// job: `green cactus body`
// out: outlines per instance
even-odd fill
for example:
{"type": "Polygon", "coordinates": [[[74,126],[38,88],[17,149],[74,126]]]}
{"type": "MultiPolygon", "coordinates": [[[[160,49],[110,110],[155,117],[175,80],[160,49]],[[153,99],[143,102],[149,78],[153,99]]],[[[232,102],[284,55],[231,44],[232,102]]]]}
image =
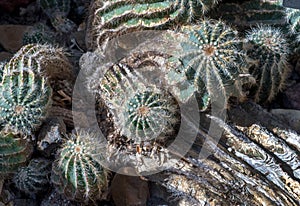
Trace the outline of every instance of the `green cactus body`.
{"type": "Polygon", "coordinates": [[[292,33],[296,34],[298,43],[300,40],[300,13],[299,9],[295,9],[289,8],[287,9],[286,10],[286,19],[289,24],[289,27],[292,32],[292,33]]]}
{"type": "Polygon", "coordinates": [[[6,134],[2,132],[0,134],[0,177],[5,177],[9,176],[13,174],[17,171],[19,167],[24,166],[29,159],[32,153],[33,149],[33,148],[32,144],[21,136],[19,134],[15,135],[11,133],[6,134]]]}
{"type": "Polygon", "coordinates": [[[51,170],[51,162],[48,160],[40,158],[41,159],[32,159],[29,164],[28,166],[19,168],[17,172],[14,176],[13,181],[18,189],[28,194],[35,194],[39,193],[48,189],[49,183],[49,177],[51,170]]]}
{"type": "Polygon", "coordinates": [[[40,0],[40,6],[45,13],[49,17],[52,24],[55,29],[63,33],[67,33],[71,31],[76,28],[76,24],[72,21],[67,18],[68,13],[69,14],[71,2],[70,0],[40,0]]]}
{"type": "Polygon", "coordinates": [[[277,1],[273,1],[269,0],[265,1],[259,0],[248,0],[241,3],[225,3],[219,4],[215,10],[208,14],[211,18],[220,18],[226,22],[236,26],[237,27],[242,30],[254,26],[258,24],[264,24],[276,26],[286,26],[285,13],[285,8],[277,1]]]}
{"type": "Polygon", "coordinates": [[[239,74],[243,72],[242,68],[243,68],[245,54],[242,51],[242,42],[238,37],[238,33],[220,21],[204,20],[196,26],[186,26],[182,28],[182,32],[188,36],[186,41],[181,42],[183,52],[179,57],[182,61],[182,66],[177,68],[177,72],[185,74],[188,80],[194,86],[194,90],[199,92],[203,98],[204,107],[212,96],[216,96],[222,92],[227,98],[229,95],[235,95],[239,96],[240,91],[238,94],[231,94],[230,89],[235,89],[233,86],[239,74]]]}
{"type": "Polygon", "coordinates": [[[23,45],[39,43],[39,44],[54,43],[53,39],[54,37],[54,35],[46,25],[39,23],[35,25],[34,25],[32,29],[28,31],[24,34],[22,39],[23,45]]]}
{"type": "Polygon", "coordinates": [[[255,101],[261,103],[265,103],[271,101],[279,91],[283,89],[285,85],[286,80],[290,71],[290,66],[287,61],[287,58],[289,54],[289,46],[281,31],[275,28],[267,26],[261,26],[257,28],[254,28],[247,33],[246,40],[248,43],[247,48],[247,53],[250,59],[253,63],[249,70],[256,80],[257,86],[255,97],[255,101]]]}
{"type": "Polygon", "coordinates": [[[64,194],[68,199],[86,203],[97,200],[101,197],[103,191],[107,190],[107,173],[103,167],[99,163],[102,157],[101,153],[103,149],[98,141],[98,137],[95,133],[87,132],[81,130],[77,134],[73,133],[62,147],[56,160],[53,164],[52,169],[51,181],[56,187],[59,192],[64,194]]]}
{"type": "MultiPolygon", "coordinates": [[[[47,83],[45,78],[35,75],[33,71],[29,70],[30,69],[25,70],[25,66],[23,70],[15,71],[6,73],[2,78],[0,89],[0,110],[1,114],[0,121],[5,130],[15,133],[21,133],[25,135],[31,135],[42,122],[45,117],[48,107],[51,101],[50,99],[51,97],[52,91],[50,87],[47,83]]],[[[24,65],[21,65],[22,68],[24,65]]]]}
{"type": "Polygon", "coordinates": [[[89,31],[92,33],[87,38],[93,39],[91,43],[96,43],[99,48],[104,48],[102,44],[106,41],[115,37],[129,32],[147,29],[158,29],[174,27],[176,24],[181,23],[179,24],[195,21],[216,4],[219,0],[151,0],[143,1],[135,0],[131,1],[119,0],[115,0],[111,1],[107,0],[97,0],[92,7],[93,16],[90,18],[94,18],[91,23],[89,31]]]}
{"type": "MultiPolygon", "coordinates": [[[[152,74],[156,73],[158,68],[145,67],[144,69],[142,65],[130,65],[130,57],[124,59],[119,63],[115,64],[105,73],[104,77],[100,83],[99,93],[106,103],[113,114],[115,119],[116,126],[120,133],[133,140],[137,143],[150,140],[164,140],[168,134],[174,132],[174,127],[176,123],[179,123],[178,115],[179,109],[178,104],[173,96],[167,91],[154,84],[152,84],[150,79],[159,79],[159,77],[150,77],[142,71],[151,71],[152,74]]],[[[146,62],[149,64],[157,65],[154,58],[141,55],[138,59],[142,62],[146,62]]],[[[159,59],[158,54],[155,60],[159,59]]],[[[136,62],[134,57],[132,62],[136,62]]]]}

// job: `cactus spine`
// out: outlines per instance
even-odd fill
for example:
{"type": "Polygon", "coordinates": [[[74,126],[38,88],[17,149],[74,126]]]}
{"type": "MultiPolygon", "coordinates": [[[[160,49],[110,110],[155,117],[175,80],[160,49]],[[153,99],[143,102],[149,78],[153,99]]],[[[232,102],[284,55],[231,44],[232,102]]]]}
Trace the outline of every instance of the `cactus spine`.
{"type": "Polygon", "coordinates": [[[289,27],[292,33],[295,34],[296,34],[297,38],[296,38],[299,43],[300,39],[300,13],[299,9],[295,9],[289,8],[287,9],[286,10],[286,19],[289,24],[289,27]]]}
{"type": "Polygon", "coordinates": [[[99,48],[103,48],[103,43],[112,38],[129,32],[147,29],[155,29],[170,28],[179,23],[186,23],[194,21],[201,17],[219,1],[217,0],[154,0],[140,1],[136,0],[130,1],[119,0],[115,1],[103,0],[99,0],[94,3],[92,10],[92,17],[89,34],[88,41],[90,40],[93,42],[86,42],[92,44],[96,43],[99,48]]]}
{"type": "Polygon", "coordinates": [[[17,172],[14,176],[13,181],[17,188],[22,191],[28,194],[36,194],[43,191],[47,190],[49,183],[49,177],[51,170],[51,162],[45,159],[39,158],[41,159],[32,159],[29,164],[28,166],[19,168],[17,172]]]}
{"type": "Polygon", "coordinates": [[[290,67],[287,61],[287,58],[289,54],[289,46],[285,38],[280,30],[276,28],[268,26],[260,26],[249,31],[246,36],[246,41],[248,44],[246,47],[248,56],[254,63],[249,70],[249,71],[255,78],[257,82],[257,87],[255,97],[255,101],[262,103],[270,102],[275,96],[279,91],[283,89],[290,70],[290,67]]]}
{"type": "Polygon", "coordinates": [[[33,146],[32,145],[29,141],[25,139],[19,134],[15,134],[9,133],[7,134],[2,131],[1,133],[0,131],[0,177],[6,177],[11,175],[16,172],[17,172],[18,168],[26,164],[26,163],[29,159],[31,155],[33,150],[33,146]]]}
{"type": "Polygon", "coordinates": [[[99,162],[102,157],[101,152],[101,145],[99,142],[98,136],[94,133],[81,130],[76,133],[72,133],[67,141],[63,145],[56,160],[53,164],[51,178],[52,182],[56,187],[60,193],[64,193],[68,199],[87,203],[91,201],[94,201],[100,198],[103,191],[107,190],[107,173],[103,167],[101,166],[99,162]]]}

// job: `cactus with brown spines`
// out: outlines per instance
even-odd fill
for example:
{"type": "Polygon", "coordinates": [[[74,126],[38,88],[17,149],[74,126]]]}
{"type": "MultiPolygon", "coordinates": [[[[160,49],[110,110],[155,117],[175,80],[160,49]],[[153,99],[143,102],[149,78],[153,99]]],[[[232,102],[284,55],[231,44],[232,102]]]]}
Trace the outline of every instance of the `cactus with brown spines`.
{"type": "Polygon", "coordinates": [[[67,140],[62,146],[52,167],[52,171],[51,180],[58,192],[65,195],[68,199],[86,203],[93,202],[100,198],[103,193],[107,188],[107,172],[100,163],[103,157],[103,149],[101,146],[101,141],[96,133],[80,130],[69,135],[67,140]]]}
{"type": "Polygon", "coordinates": [[[6,133],[2,131],[0,133],[0,178],[5,178],[9,177],[15,173],[17,172],[18,168],[25,165],[30,158],[33,151],[33,145],[29,140],[25,139],[22,135],[18,134],[6,133]]]}
{"type": "Polygon", "coordinates": [[[28,165],[24,167],[19,168],[17,172],[13,177],[13,181],[16,187],[20,190],[28,194],[37,194],[46,190],[47,190],[50,182],[51,162],[48,160],[41,158],[37,158],[39,159],[32,159],[28,165]]]}
{"type": "Polygon", "coordinates": [[[246,39],[246,44],[245,48],[247,52],[251,66],[249,69],[250,74],[256,79],[255,101],[261,103],[266,103],[272,101],[277,94],[285,87],[287,78],[291,68],[288,62],[289,49],[289,45],[284,35],[280,29],[269,26],[261,26],[254,28],[247,32],[246,39]]]}
{"type": "Polygon", "coordinates": [[[190,23],[199,20],[203,15],[217,4],[219,0],[157,0],[155,1],[151,0],[141,1],[135,0],[131,1],[117,0],[119,1],[101,0],[97,0],[91,5],[90,24],[88,29],[87,42],[88,48],[104,48],[107,41],[113,38],[133,31],[137,31],[153,29],[162,29],[173,28],[179,25],[190,23]]]}

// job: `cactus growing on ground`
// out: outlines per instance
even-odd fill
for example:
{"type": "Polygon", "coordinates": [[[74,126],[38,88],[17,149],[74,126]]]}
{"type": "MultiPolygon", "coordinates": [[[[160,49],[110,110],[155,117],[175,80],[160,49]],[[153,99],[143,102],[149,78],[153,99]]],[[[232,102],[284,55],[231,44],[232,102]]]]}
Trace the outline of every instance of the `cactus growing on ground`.
{"type": "Polygon", "coordinates": [[[289,24],[289,27],[292,33],[295,34],[296,34],[297,38],[296,38],[299,43],[300,39],[300,11],[299,9],[295,9],[289,8],[287,9],[286,10],[286,19],[289,24]]]}
{"type": "Polygon", "coordinates": [[[31,143],[27,140],[23,138],[20,134],[4,133],[2,130],[0,133],[0,177],[6,177],[11,175],[17,171],[19,167],[24,166],[29,159],[33,151],[33,147],[31,143]]]}
{"type": "Polygon", "coordinates": [[[136,0],[130,1],[124,1],[96,0],[92,6],[91,13],[92,11],[88,34],[87,43],[88,47],[93,47],[104,48],[106,41],[115,37],[129,32],[147,29],[168,28],[175,27],[176,24],[182,24],[195,21],[201,17],[210,9],[217,4],[218,0],[161,0],[151,1],[153,0],[141,1],[136,0]]]}
{"type": "Polygon", "coordinates": [[[69,0],[39,0],[39,4],[42,9],[50,19],[51,22],[54,28],[58,31],[63,32],[61,33],[66,33],[70,32],[76,28],[76,24],[74,22],[67,18],[68,13],[69,15],[71,1],[69,0]]]}
{"type": "Polygon", "coordinates": [[[28,166],[19,168],[17,172],[14,176],[13,181],[16,187],[20,190],[28,194],[36,194],[40,192],[44,191],[48,189],[49,181],[49,177],[51,170],[51,163],[50,161],[45,159],[40,158],[38,159],[32,159],[29,164],[28,166]]]}
{"type": "MultiPolygon", "coordinates": [[[[11,132],[16,133],[20,133],[26,135],[31,135],[42,122],[46,115],[47,109],[50,104],[52,91],[45,78],[37,75],[31,70],[25,67],[24,68],[10,71],[4,71],[1,83],[0,90],[0,122],[4,129],[11,132]]],[[[22,67],[24,62],[19,62],[18,66],[22,67]]]]}
{"type": "Polygon", "coordinates": [[[99,163],[102,158],[103,149],[96,133],[88,132],[81,130],[73,133],[69,136],[67,141],[63,144],[57,158],[53,164],[52,169],[51,181],[56,187],[59,192],[64,194],[68,199],[87,203],[91,201],[95,201],[100,198],[102,194],[107,188],[107,172],[99,163]]]}
{"type": "Polygon", "coordinates": [[[22,39],[23,45],[38,43],[38,44],[42,44],[51,43],[49,44],[56,42],[52,39],[54,39],[54,34],[45,24],[39,23],[37,24],[35,24],[32,29],[31,29],[24,34],[22,39]]]}
{"type": "Polygon", "coordinates": [[[290,70],[290,66],[287,60],[289,53],[289,45],[286,40],[280,29],[268,26],[259,26],[256,28],[254,28],[247,33],[246,38],[247,43],[245,47],[247,51],[248,56],[253,63],[249,70],[250,74],[254,76],[257,82],[257,87],[255,97],[255,101],[261,103],[271,102],[277,93],[283,89],[290,70]]]}
{"type": "MultiPolygon", "coordinates": [[[[234,84],[238,77],[243,72],[243,67],[245,54],[242,50],[242,42],[238,35],[237,31],[231,28],[221,21],[207,20],[203,20],[196,26],[186,26],[182,27],[182,32],[186,34],[189,37],[181,43],[184,52],[177,57],[182,60],[182,67],[177,68],[177,72],[185,74],[189,82],[194,86],[194,90],[200,92],[201,96],[206,97],[208,92],[209,97],[216,96],[222,91],[224,97],[228,97],[230,92],[229,91],[234,84]]],[[[240,93],[232,94],[239,96],[241,91],[235,90],[240,93]]],[[[233,87],[233,91],[238,88],[233,87]]]]}

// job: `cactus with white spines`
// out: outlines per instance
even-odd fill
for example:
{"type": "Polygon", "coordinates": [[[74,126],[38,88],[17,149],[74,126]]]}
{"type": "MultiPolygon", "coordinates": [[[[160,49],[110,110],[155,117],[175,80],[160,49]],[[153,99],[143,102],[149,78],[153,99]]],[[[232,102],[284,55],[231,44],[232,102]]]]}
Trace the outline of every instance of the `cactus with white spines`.
{"type": "Polygon", "coordinates": [[[25,139],[20,134],[4,133],[2,130],[0,133],[0,177],[9,177],[15,173],[16,171],[17,173],[18,168],[25,165],[31,156],[31,155],[33,151],[33,147],[32,143],[25,139]]]}
{"type": "Polygon", "coordinates": [[[297,42],[300,42],[300,13],[299,9],[287,8],[286,11],[286,19],[290,29],[291,33],[296,35],[296,38],[297,42]]]}
{"type": "Polygon", "coordinates": [[[246,36],[246,46],[247,54],[249,58],[252,65],[249,70],[250,74],[256,79],[256,88],[255,101],[260,103],[264,103],[272,101],[277,94],[285,87],[285,83],[287,78],[290,71],[290,66],[287,61],[289,53],[289,45],[283,34],[280,29],[268,26],[258,26],[257,28],[253,28],[249,31],[246,36]]]}
{"type": "Polygon", "coordinates": [[[40,158],[38,159],[32,159],[28,165],[29,166],[19,168],[17,172],[13,177],[13,181],[16,187],[20,190],[28,194],[36,194],[41,192],[47,190],[47,189],[49,185],[49,177],[51,170],[51,163],[50,161],[45,159],[40,158]]]}
{"type": "MultiPolygon", "coordinates": [[[[239,37],[237,31],[228,26],[223,21],[208,20],[204,20],[195,26],[184,26],[181,31],[187,36],[187,39],[181,42],[183,52],[178,57],[182,62],[182,66],[177,67],[177,72],[185,75],[187,79],[194,88],[194,90],[200,93],[202,97],[206,97],[207,100],[203,101],[205,106],[212,97],[217,95],[221,92],[226,97],[233,95],[239,96],[241,92],[238,88],[234,86],[235,82],[238,78],[240,74],[244,72],[245,55],[242,49],[242,41],[239,37]],[[237,91],[238,93],[231,95],[232,91],[237,91]]],[[[191,91],[190,97],[193,93],[191,91]]]]}
{"type": "Polygon", "coordinates": [[[100,198],[102,194],[107,188],[107,171],[101,166],[100,161],[102,160],[103,156],[102,152],[104,152],[99,137],[96,133],[80,130],[69,135],[67,140],[62,146],[58,154],[57,158],[53,164],[52,169],[51,181],[55,186],[59,193],[63,193],[68,199],[86,203],[93,202],[100,198]]]}
{"type": "Polygon", "coordinates": [[[90,16],[90,24],[88,29],[87,44],[94,49],[96,47],[101,48],[105,48],[105,42],[120,35],[134,31],[137,31],[149,29],[155,29],[172,28],[179,24],[184,24],[194,22],[200,18],[209,10],[217,4],[219,0],[152,0],[140,1],[136,0],[130,1],[118,0],[114,1],[106,0],[98,0],[93,3],[90,16]]]}

